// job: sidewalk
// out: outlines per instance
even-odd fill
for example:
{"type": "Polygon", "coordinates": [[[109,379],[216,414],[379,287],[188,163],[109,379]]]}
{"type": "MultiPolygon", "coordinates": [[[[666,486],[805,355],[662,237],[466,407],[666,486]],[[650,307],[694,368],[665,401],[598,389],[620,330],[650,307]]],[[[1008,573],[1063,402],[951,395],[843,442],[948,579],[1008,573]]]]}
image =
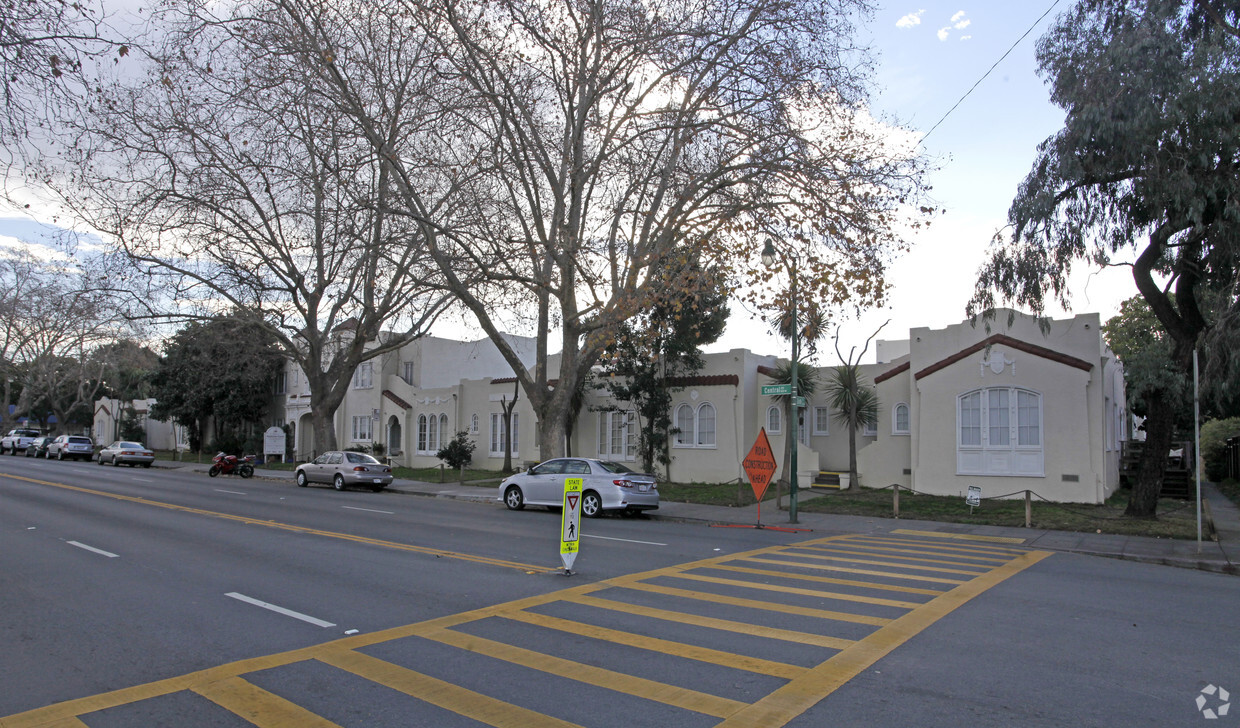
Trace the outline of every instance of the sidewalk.
{"type": "MultiPolygon", "coordinates": [[[[1053,551],[1067,552],[1240,575],[1240,509],[1209,483],[1203,483],[1203,539],[1198,551],[1198,541],[988,526],[914,520],[799,512],[797,528],[811,529],[814,534],[861,533],[886,533],[897,530],[931,531],[944,533],[1021,539],[1024,546],[1053,551]]],[[[758,523],[758,505],[737,508],[663,501],[657,511],[647,512],[646,517],[658,520],[720,524],[750,525],[758,523]]],[[[387,490],[405,494],[493,503],[498,504],[497,488],[396,479],[387,490]]],[[[789,526],[787,512],[775,510],[773,502],[763,503],[762,526],[789,526]]],[[[260,467],[255,476],[269,479],[291,481],[292,472],[265,470],[260,467]]],[[[182,468],[205,472],[210,464],[156,462],[157,466],[182,468]]],[[[811,493],[803,493],[802,498],[817,497],[811,493]]]]}

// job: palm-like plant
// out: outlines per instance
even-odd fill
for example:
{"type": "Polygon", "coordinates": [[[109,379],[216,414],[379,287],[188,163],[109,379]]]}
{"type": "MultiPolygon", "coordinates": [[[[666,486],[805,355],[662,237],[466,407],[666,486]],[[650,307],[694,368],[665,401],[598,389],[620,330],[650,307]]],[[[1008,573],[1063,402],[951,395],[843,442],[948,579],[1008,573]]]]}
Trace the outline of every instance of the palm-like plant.
{"type": "Polygon", "coordinates": [[[830,405],[834,411],[833,418],[848,428],[849,437],[849,460],[850,490],[858,484],[856,436],[857,430],[866,427],[873,427],[877,426],[879,402],[877,393],[869,383],[865,382],[859,371],[859,364],[854,363],[835,367],[832,371],[824,391],[830,405]]]}
{"type": "MultiPolygon", "coordinates": [[[[797,382],[798,396],[804,397],[807,401],[813,397],[817,390],[820,382],[816,368],[805,362],[801,361],[797,363],[797,382]]],[[[791,362],[781,362],[770,376],[774,384],[791,384],[793,371],[791,362]]],[[[785,437],[782,471],[784,475],[783,480],[787,480],[791,467],[791,455],[793,444],[792,437],[785,437]]],[[[774,395],[773,400],[780,405],[786,422],[792,417],[792,400],[790,395],[774,395]]]]}

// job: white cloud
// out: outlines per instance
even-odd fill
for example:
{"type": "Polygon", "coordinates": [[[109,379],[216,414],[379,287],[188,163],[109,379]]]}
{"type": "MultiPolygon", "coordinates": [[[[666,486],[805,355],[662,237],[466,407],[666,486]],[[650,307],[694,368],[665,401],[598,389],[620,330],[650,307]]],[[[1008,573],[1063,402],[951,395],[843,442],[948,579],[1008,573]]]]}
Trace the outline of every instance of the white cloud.
{"type": "Polygon", "coordinates": [[[966,41],[972,38],[972,35],[965,35],[960,37],[960,41],[966,41]]]}
{"type": "Polygon", "coordinates": [[[958,30],[961,30],[968,27],[971,23],[971,20],[966,19],[956,23],[953,27],[958,30]]]}
{"type": "Polygon", "coordinates": [[[965,17],[966,13],[963,9],[954,14],[951,18],[951,22],[954,23],[958,22],[965,17]]]}
{"type": "Polygon", "coordinates": [[[921,17],[924,13],[926,9],[920,9],[915,13],[910,13],[903,16],[896,23],[896,27],[903,29],[913,28],[921,23],[921,17]]]}
{"type": "Polygon", "coordinates": [[[937,31],[937,35],[940,41],[946,41],[949,35],[950,27],[943,27],[937,31]]]}

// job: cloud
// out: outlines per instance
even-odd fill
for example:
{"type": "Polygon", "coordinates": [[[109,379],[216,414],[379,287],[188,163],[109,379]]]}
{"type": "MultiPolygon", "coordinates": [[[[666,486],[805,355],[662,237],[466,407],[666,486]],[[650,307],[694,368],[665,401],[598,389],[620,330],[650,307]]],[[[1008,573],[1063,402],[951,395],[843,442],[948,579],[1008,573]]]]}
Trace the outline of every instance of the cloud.
{"type": "Polygon", "coordinates": [[[961,30],[971,25],[971,20],[967,19],[955,23],[953,27],[958,30],[961,30]]]}
{"type": "Polygon", "coordinates": [[[955,23],[960,21],[961,19],[965,17],[966,13],[963,9],[954,14],[951,18],[951,22],[955,23]]]}
{"type": "Polygon", "coordinates": [[[903,16],[896,23],[896,27],[903,29],[913,28],[921,23],[921,17],[924,13],[926,9],[920,9],[915,13],[910,13],[903,16]]]}
{"type": "Polygon", "coordinates": [[[943,27],[937,31],[937,35],[940,41],[946,41],[949,35],[951,27],[943,27]]]}
{"type": "Polygon", "coordinates": [[[966,41],[972,38],[972,35],[963,35],[965,36],[961,36],[959,40],[962,41],[966,41]]]}

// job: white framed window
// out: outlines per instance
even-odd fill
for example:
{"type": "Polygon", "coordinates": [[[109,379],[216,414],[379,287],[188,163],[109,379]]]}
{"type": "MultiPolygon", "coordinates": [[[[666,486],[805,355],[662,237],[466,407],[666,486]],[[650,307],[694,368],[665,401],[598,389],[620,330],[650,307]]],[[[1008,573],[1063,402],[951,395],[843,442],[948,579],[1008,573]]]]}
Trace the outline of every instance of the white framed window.
{"type": "Polygon", "coordinates": [[[417,428],[416,451],[419,454],[426,454],[427,450],[428,434],[428,429],[427,416],[424,414],[420,414],[417,420],[417,428]]]}
{"type": "Polygon", "coordinates": [[[768,434],[782,434],[782,425],[783,415],[782,408],[777,405],[772,405],[767,409],[766,426],[768,434]]]}
{"type": "Polygon", "coordinates": [[[1040,477],[1044,475],[1043,425],[1042,394],[1019,388],[995,387],[968,392],[957,397],[957,474],[1040,477]]]}
{"type": "Polygon", "coordinates": [[[356,442],[367,442],[373,440],[372,419],[368,414],[361,416],[352,416],[352,440],[356,442]]]}
{"type": "Polygon", "coordinates": [[[877,437],[877,429],[876,424],[865,424],[862,428],[862,436],[871,437],[877,437]]]}
{"type": "Polygon", "coordinates": [[[355,389],[364,389],[373,387],[373,362],[364,362],[359,364],[354,374],[353,385],[355,389]]]}
{"type": "Polygon", "coordinates": [[[598,420],[598,457],[612,460],[635,461],[637,446],[636,417],[633,411],[601,411],[598,420]]]}
{"type": "Polygon", "coordinates": [[[274,394],[278,395],[287,394],[287,373],[282,371],[276,374],[276,378],[274,384],[274,394]]]}
{"type": "Polygon", "coordinates": [[[909,406],[905,403],[897,403],[892,410],[892,435],[907,435],[910,433],[909,412],[909,406]]]}
{"type": "Polygon", "coordinates": [[[439,434],[438,427],[439,419],[436,415],[432,414],[428,416],[428,426],[427,449],[428,453],[435,453],[439,448],[439,434]]]}
{"type": "Polygon", "coordinates": [[[693,447],[695,442],[695,421],[693,408],[687,404],[682,404],[677,407],[674,419],[677,430],[674,443],[675,447],[693,447]]]}
{"type": "Polygon", "coordinates": [[[439,443],[436,452],[441,448],[446,447],[451,438],[449,435],[448,426],[448,418],[446,414],[441,413],[439,416],[439,443]]]}
{"type": "Polygon", "coordinates": [[[830,408],[823,406],[817,406],[813,408],[813,435],[820,436],[829,436],[830,408]]]}
{"type": "Polygon", "coordinates": [[[690,404],[682,404],[677,407],[674,418],[678,432],[673,445],[678,448],[697,448],[712,449],[716,447],[716,412],[714,407],[711,403],[703,402],[694,409],[690,404]]]}
{"type": "Polygon", "coordinates": [[[479,430],[479,415],[475,413],[471,415],[470,426],[470,434],[478,434],[479,430]]]}
{"type": "Polygon", "coordinates": [[[401,378],[408,384],[412,386],[414,383],[414,362],[402,362],[402,373],[401,378]]]}
{"type": "MultiPolygon", "coordinates": [[[[504,417],[502,413],[491,413],[490,453],[491,457],[504,457],[504,417]]],[[[514,457],[518,456],[519,444],[519,414],[514,412],[511,416],[512,431],[511,436],[511,455],[514,457]]]]}

